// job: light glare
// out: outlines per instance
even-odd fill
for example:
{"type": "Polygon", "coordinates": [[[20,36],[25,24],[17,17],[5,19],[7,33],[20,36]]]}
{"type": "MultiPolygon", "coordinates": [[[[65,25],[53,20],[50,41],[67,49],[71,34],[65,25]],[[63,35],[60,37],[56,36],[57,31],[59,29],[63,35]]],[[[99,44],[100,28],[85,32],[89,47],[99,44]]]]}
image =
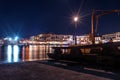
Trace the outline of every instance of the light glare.
{"type": "Polygon", "coordinates": [[[10,36],[9,41],[12,41],[12,38],[10,36]]]}
{"type": "Polygon", "coordinates": [[[16,36],[14,40],[17,41],[18,40],[18,36],[16,36]]]}
{"type": "Polygon", "coordinates": [[[78,21],[78,17],[76,17],[78,16],[74,17],[74,21],[77,22],[78,21]]]}

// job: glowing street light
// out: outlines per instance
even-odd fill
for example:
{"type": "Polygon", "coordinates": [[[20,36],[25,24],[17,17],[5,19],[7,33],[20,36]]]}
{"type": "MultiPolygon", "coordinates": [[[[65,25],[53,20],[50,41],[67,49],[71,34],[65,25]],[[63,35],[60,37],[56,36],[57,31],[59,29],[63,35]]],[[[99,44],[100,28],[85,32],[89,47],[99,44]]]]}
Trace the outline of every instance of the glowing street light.
{"type": "Polygon", "coordinates": [[[74,17],[75,27],[76,29],[77,27],[77,23],[79,18],[80,17],[76,16],[74,17]]]}
{"type": "Polygon", "coordinates": [[[74,18],[75,23],[76,22],[78,21],[78,17],[76,15],[74,18]]]}
{"type": "MultiPolygon", "coordinates": [[[[77,24],[79,17],[77,16],[75,16],[74,19],[75,24],[75,28],[77,28],[77,24]]],[[[74,37],[75,43],[76,46],[77,44],[77,40],[76,33],[74,37]]]]}

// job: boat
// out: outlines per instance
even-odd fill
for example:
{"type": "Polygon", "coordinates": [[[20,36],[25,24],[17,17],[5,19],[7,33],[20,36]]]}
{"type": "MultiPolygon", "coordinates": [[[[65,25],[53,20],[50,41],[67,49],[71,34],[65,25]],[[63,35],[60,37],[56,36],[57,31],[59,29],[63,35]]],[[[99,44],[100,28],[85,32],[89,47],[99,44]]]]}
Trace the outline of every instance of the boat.
{"type": "Polygon", "coordinates": [[[92,22],[91,28],[90,39],[92,43],[93,44],[87,45],[78,45],[66,47],[53,47],[54,51],[55,52],[49,53],[48,52],[48,57],[53,59],[56,60],[65,60],[78,62],[82,64],[88,64],[92,65],[90,64],[100,65],[111,66],[115,66],[119,68],[120,66],[120,42],[112,42],[112,38],[110,41],[111,42],[105,43],[95,44],[95,24],[97,23],[94,23],[95,17],[97,17],[101,15],[101,16],[112,12],[117,12],[120,10],[115,11],[117,10],[108,11],[100,10],[93,10],[92,15],[91,24],[92,22]],[[96,12],[97,14],[94,13],[96,12]],[[97,13],[100,12],[99,14],[97,13]]]}
{"type": "Polygon", "coordinates": [[[53,47],[54,51],[53,53],[48,53],[48,57],[53,59],[56,60],[64,60],[78,62],[82,64],[97,64],[101,65],[114,66],[120,66],[120,42],[112,42],[108,43],[102,44],[86,45],[80,46],[81,45],[76,46],[62,47],[53,47]]]}

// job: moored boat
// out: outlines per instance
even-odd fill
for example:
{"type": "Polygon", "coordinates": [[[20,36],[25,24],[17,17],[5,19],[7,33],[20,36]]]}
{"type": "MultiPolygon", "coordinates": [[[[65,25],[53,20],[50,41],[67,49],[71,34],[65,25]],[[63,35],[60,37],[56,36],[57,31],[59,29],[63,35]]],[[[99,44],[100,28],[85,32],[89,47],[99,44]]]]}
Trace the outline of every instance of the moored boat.
{"type": "Polygon", "coordinates": [[[99,44],[90,45],[78,46],[62,47],[53,47],[54,51],[53,53],[48,53],[48,56],[53,59],[58,60],[63,60],[74,61],[82,63],[93,64],[107,65],[111,66],[112,65],[116,66],[120,66],[120,42],[115,42],[117,43],[113,43],[99,44]]]}

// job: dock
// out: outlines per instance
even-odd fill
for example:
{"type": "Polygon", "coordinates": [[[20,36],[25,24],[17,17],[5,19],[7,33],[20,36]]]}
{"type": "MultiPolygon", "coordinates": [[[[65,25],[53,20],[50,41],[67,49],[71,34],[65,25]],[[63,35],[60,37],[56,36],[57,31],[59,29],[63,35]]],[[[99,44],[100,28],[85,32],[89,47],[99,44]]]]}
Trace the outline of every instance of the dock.
{"type": "Polygon", "coordinates": [[[109,72],[101,70],[97,70],[88,68],[84,68],[84,69],[79,66],[65,66],[67,65],[55,66],[56,65],[61,65],[57,63],[53,65],[50,64],[52,63],[45,61],[33,61],[31,62],[20,62],[18,63],[0,64],[0,79],[3,80],[119,80],[120,78],[120,74],[118,73],[109,72]]]}

